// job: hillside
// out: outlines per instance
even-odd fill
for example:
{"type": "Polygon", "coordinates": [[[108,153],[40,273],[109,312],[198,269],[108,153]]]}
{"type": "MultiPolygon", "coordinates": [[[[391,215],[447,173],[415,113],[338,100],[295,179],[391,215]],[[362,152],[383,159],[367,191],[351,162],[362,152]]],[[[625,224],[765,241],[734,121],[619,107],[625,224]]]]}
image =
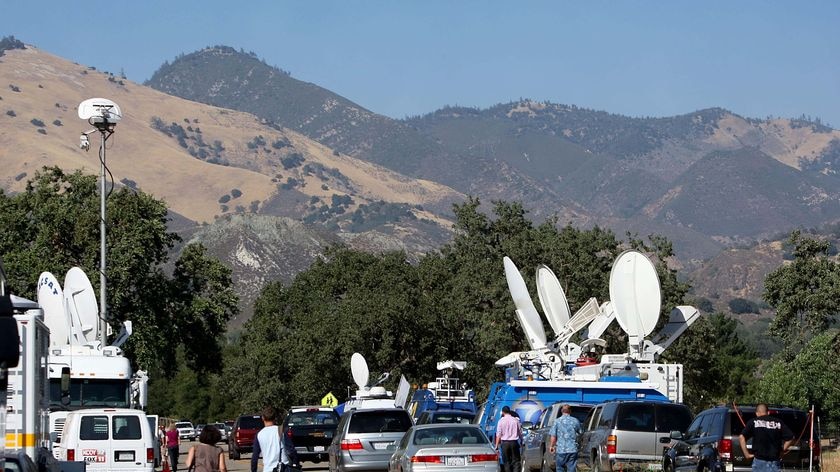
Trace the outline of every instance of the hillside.
{"type": "Polygon", "coordinates": [[[30,46],[8,50],[0,57],[0,167],[0,188],[16,193],[45,165],[99,174],[98,134],[91,134],[92,151],[79,150],[79,133],[92,127],[77,117],[75,106],[86,98],[101,96],[117,101],[124,114],[107,146],[107,164],[117,184],[142,190],[166,201],[173,213],[173,227],[189,239],[205,241],[217,257],[230,261],[239,256],[239,245],[226,243],[248,233],[248,252],[264,255],[260,266],[234,265],[238,288],[243,288],[243,310],[250,312],[249,302],[262,282],[279,277],[284,280],[307,266],[325,245],[342,243],[375,251],[389,249],[405,250],[412,257],[437,247],[451,236],[451,203],[464,200],[464,195],[443,185],[406,176],[370,162],[342,154],[296,132],[267,122],[250,114],[185,100],[92,68],[70,62],[30,46]],[[235,216],[259,215],[272,223],[231,226],[230,221],[239,222],[235,216]],[[295,245],[302,240],[319,242],[304,250],[295,245]],[[271,225],[286,225],[279,234],[271,225]],[[278,255],[284,256],[269,264],[268,260],[278,255]]]}
{"type": "Polygon", "coordinates": [[[748,242],[803,225],[816,225],[840,219],[840,205],[833,204],[840,195],[840,131],[802,120],[744,118],[724,109],[712,108],[674,117],[635,118],[572,106],[523,100],[483,109],[448,107],[420,117],[398,121],[377,115],[329,90],[296,79],[250,55],[220,45],[188,54],[162,66],[148,83],[154,88],[193,100],[252,112],[269,122],[296,130],[315,140],[353,156],[491,200],[522,200],[536,218],[554,215],[580,225],[605,225],[622,234],[626,229],[644,235],[656,232],[671,237],[682,260],[694,263],[712,256],[731,243],[748,242]]]}

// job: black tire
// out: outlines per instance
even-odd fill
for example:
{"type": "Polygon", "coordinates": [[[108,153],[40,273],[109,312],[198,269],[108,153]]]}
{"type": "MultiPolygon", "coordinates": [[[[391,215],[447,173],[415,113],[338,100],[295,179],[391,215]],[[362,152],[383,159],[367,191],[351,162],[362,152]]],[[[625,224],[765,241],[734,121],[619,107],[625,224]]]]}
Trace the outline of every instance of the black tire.
{"type": "Polygon", "coordinates": [[[548,464],[547,455],[548,454],[544,453],[541,460],[540,467],[540,471],[543,472],[554,472],[548,464]]]}
{"type": "Polygon", "coordinates": [[[674,472],[673,464],[669,461],[664,461],[663,468],[663,472],[674,472]]]}

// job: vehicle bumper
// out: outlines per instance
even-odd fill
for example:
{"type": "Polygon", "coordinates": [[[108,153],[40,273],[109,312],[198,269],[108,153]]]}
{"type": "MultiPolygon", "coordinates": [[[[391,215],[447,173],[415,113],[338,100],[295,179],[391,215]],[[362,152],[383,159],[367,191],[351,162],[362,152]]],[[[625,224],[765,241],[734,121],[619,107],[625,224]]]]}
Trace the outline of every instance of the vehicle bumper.
{"type": "Polygon", "coordinates": [[[329,459],[329,455],[327,451],[319,452],[299,451],[298,449],[297,455],[300,461],[306,461],[317,462],[326,461],[329,459]]]}
{"type": "Polygon", "coordinates": [[[343,472],[380,471],[387,471],[389,466],[389,460],[381,461],[367,461],[363,462],[343,461],[337,467],[338,471],[343,472]]]}
{"type": "Polygon", "coordinates": [[[609,462],[611,470],[617,471],[620,470],[626,471],[641,470],[649,471],[647,470],[662,470],[662,462],[651,459],[615,458],[610,457],[609,462]]]}

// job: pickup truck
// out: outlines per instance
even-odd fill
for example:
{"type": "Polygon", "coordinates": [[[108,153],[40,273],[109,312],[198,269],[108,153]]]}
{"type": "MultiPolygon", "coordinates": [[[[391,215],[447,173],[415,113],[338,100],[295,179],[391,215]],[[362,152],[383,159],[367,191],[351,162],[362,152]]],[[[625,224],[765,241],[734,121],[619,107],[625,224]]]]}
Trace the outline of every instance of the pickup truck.
{"type": "Polygon", "coordinates": [[[333,408],[320,406],[296,406],[291,408],[283,423],[283,430],[293,443],[300,461],[309,461],[317,463],[328,459],[328,448],[335,434],[339,420],[339,416],[333,408]]]}

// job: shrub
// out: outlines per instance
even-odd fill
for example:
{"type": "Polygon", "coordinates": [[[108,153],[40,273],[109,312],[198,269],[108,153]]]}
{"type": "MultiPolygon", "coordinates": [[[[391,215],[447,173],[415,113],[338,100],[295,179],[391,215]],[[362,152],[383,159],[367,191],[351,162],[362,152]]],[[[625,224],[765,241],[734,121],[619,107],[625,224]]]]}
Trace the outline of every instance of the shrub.
{"type": "Polygon", "coordinates": [[[14,110],[7,110],[6,115],[11,116],[9,117],[14,117],[16,116],[16,112],[15,114],[14,110]]]}
{"type": "Polygon", "coordinates": [[[119,181],[127,187],[134,189],[137,189],[137,186],[136,181],[127,178],[123,178],[119,181]]]}
{"type": "Polygon", "coordinates": [[[271,146],[276,149],[281,149],[284,147],[291,146],[291,144],[287,137],[283,137],[283,138],[276,140],[272,142],[271,146]]]}
{"type": "Polygon", "coordinates": [[[235,188],[231,190],[231,194],[232,198],[239,198],[242,194],[242,192],[237,188],[235,188]]]}
{"type": "Polygon", "coordinates": [[[221,204],[224,204],[229,202],[230,200],[230,195],[228,195],[226,194],[219,198],[218,202],[221,204]]]}
{"type": "Polygon", "coordinates": [[[250,208],[249,208],[252,213],[256,213],[258,211],[259,207],[259,200],[255,200],[250,203],[250,208]]]}
{"type": "Polygon", "coordinates": [[[15,176],[15,181],[19,181],[26,177],[27,176],[27,172],[23,172],[15,176]]]}
{"type": "Polygon", "coordinates": [[[10,84],[9,87],[13,92],[21,92],[20,88],[17,86],[13,84],[10,84]]]}
{"type": "Polygon", "coordinates": [[[293,168],[298,167],[305,161],[304,157],[299,153],[293,153],[281,158],[281,164],[283,165],[284,169],[288,170],[293,168]]]}
{"type": "Polygon", "coordinates": [[[35,118],[34,118],[29,122],[33,125],[37,127],[43,127],[46,125],[45,124],[42,120],[35,118]]]}
{"type": "Polygon", "coordinates": [[[59,127],[63,125],[61,121],[62,120],[57,119],[53,121],[52,124],[59,127]]]}
{"type": "Polygon", "coordinates": [[[46,130],[43,128],[38,128],[37,131],[39,133],[45,135],[47,134],[46,130]]]}
{"type": "Polygon", "coordinates": [[[730,300],[728,304],[730,311],[735,314],[755,313],[759,313],[760,309],[758,304],[750,300],[742,298],[735,298],[730,300]]]}

